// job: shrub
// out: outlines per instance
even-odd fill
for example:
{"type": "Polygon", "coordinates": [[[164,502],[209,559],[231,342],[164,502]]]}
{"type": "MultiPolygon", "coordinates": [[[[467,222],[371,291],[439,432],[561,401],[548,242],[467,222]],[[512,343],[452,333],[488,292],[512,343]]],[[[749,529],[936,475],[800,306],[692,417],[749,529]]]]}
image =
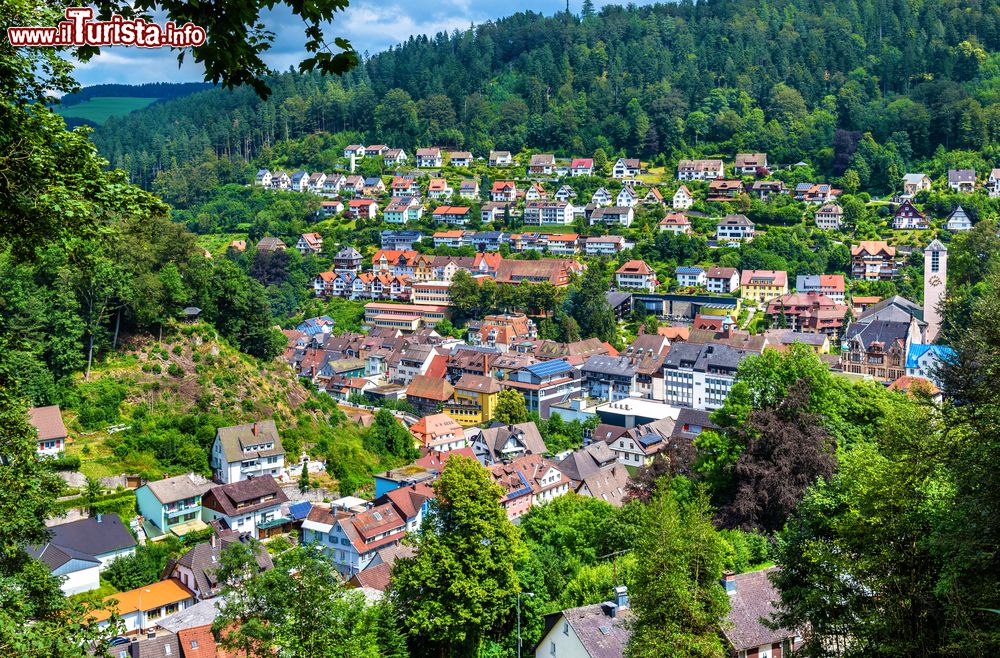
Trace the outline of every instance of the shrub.
{"type": "Polygon", "coordinates": [[[183,376],[184,372],[182,368],[178,365],[174,363],[171,363],[168,369],[168,373],[172,376],[177,377],[183,376]]]}
{"type": "MultiPolygon", "coordinates": [[[[45,465],[55,471],[75,471],[79,470],[81,463],[80,457],[75,455],[64,455],[57,458],[49,459],[44,460],[45,465]]],[[[88,446],[85,446],[85,450],[87,450],[88,446]]]]}

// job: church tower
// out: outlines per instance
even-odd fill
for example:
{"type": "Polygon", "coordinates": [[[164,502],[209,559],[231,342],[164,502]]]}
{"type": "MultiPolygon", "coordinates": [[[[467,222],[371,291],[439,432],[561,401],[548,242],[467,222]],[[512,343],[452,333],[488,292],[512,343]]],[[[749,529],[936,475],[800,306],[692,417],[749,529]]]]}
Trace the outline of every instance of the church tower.
{"type": "Polygon", "coordinates": [[[940,306],[944,301],[946,289],[947,265],[947,249],[939,240],[935,239],[924,249],[924,319],[927,323],[925,343],[933,343],[939,334],[941,323],[940,306]]]}

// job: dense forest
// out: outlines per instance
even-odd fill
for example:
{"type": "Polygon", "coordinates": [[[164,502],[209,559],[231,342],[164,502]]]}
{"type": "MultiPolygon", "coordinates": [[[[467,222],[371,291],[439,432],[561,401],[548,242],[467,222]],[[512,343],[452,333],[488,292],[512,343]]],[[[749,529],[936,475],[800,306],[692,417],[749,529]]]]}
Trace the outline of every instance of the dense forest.
{"type": "MultiPolygon", "coordinates": [[[[929,158],[941,147],[955,152],[935,158],[931,175],[941,175],[948,165],[986,166],[1000,141],[1000,17],[996,2],[850,0],[840,3],[788,0],[716,0],[638,7],[584,7],[580,15],[522,13],[452,34],[419,37],[372,57],[340,79],[283,72],[269,81],[274,94],[264,102],[249,89],[210,90],[110,121],[93,136],[102,152],[146,188],[161,170],[227,160],[268,162],[290,148],[297,149],[290,161],[312,168],[329,168],[340,146],[351,140],[385,143],[409,149],[430,144],[464,148],[482,156],[490,148],[552,150],[563,155],[588,154],[600,149],[671,162],[683,155],[767,151],[774,163],[810,162],[822,173],[838,175],[850,166],[858,172],[862,186],[882,189],[895,182],[899,170],[915,159],[929,158]],[[881,149],[862,163],[851,161],[862,133],[870,133],[881,149]],[[280,142],[315,135],[291,146],[280,142]]],[[[216,172],[220,182],[246,182],[246,170],[224,166],[216,172]]],[[[211,165],[199,174],[216,173],[211,165]]]]}

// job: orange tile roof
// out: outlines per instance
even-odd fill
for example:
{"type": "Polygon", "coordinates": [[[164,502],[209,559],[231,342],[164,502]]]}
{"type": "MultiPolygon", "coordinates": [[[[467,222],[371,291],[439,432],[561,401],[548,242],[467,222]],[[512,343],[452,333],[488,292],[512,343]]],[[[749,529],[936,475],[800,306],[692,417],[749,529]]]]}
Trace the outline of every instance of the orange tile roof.
{"type": "Polygon", "coordinates": [[[145,611],[154,610],[171,603],[177,603],[194,597],[193,593],[176,578],[170,578],[147,586],[105,597],[103,601],[109,603],[108,607],[104,610],[95,611],[93,615],[95,620],[101,621],[110,617],[113,611],[121,615],[126,615],[140,610],[145,611]]]}

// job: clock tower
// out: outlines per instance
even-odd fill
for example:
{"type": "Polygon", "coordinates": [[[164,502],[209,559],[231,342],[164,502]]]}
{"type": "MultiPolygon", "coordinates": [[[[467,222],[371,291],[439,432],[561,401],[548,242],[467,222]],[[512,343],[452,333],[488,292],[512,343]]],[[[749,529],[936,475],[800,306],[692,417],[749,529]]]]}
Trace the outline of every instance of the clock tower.
{"type": "Polygon", "coordinates": [[[924,319],[927,323],[925,343],[933,343],[939,334],[941,323],[941,305],[945,299],[947,270],[947,249],[939,240],[935,239],[924,249],[924,319]]]}

